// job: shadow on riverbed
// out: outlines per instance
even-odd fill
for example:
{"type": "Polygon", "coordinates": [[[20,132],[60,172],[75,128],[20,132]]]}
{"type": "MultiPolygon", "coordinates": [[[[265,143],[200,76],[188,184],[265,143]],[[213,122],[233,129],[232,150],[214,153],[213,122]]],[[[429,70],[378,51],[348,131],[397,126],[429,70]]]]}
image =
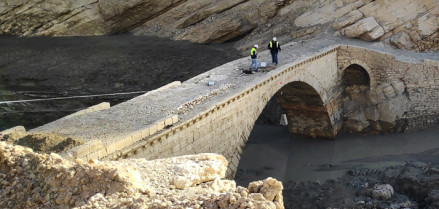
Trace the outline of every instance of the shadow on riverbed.
{"type": "Polygon", "coordinates": [[[329,179],[335,179],[342,176],[350,169],[369,168],[377,168],[392,165],[399,165],[408,162],[419,162],[431,164],[439,164],[439,158],[435,157],[439,155],[439,130],[435,130],[407,133],[400,133],[383,135],[367,136],[345,135],[340,136],[334,140],[318,139],[292,138],[286,127],[262,125],[255,125],[242,154],[235,180],[240,185],[246,185],[252,181],[268,177],[274,177],[283,182],[292,181],[325,181],[329,179]]]}
{"type": "MultiPolygon", "coordinates": [[[[173,81],[184,81],[220,65],[242,57],[233,47],[233,43],[217,45],[207,45],[195,44],[183,41],[173,41],[149,37],[125,35],[116,36],[39,38],[0,37],[0,101],[7,101],[25,99],[34,99],[73,96],[79,95],[102,94],[138,91],[147,91],[155,89],[173,81]]],[[[113,105],[129,99],[140,94],[100,97],[32,103],[4,104],[0,105],[0,130],[23,124],[28,129],[44,124],[76,111],[101,102],[108,101],[113,105]]]]}

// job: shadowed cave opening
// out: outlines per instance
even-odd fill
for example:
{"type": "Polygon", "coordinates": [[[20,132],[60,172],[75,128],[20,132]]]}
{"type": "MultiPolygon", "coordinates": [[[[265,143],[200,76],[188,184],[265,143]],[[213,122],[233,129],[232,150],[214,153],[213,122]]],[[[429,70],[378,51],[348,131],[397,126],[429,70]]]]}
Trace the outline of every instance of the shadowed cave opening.
{"type": "Polygon", "coordinates": [[[307,138],[315,138],[319,137],[326,138],[332,138],[334,137],[331,124],[328,113],[318,92],[310,85],[304,82],[296,81],[285,85],[274,95],[266,105],[255,124],[276,125],[280,125],[280,122],[282,114],[286,114],[288,122],[288,130],[292,134],[307,138]]]}
{"type": "Polygon", "coordinates": [[[310,85],[304,82],[296,81],[288,84],[283,87],[276,93],[275,97],[280,106],[286,114],[288,121],[288,128],[290,133],[298,135],[302,137],[323,138],[334,138],[332,125],[326,108],[318,92],[310,85]]]}
{"type": "Polygon", "coordinates": [[[368,73],[365,69],[365,68],[360,65],[356,64],[352,64],[346,68],[343,75],[342,80],[342,85],[345,87],[351,87],[356,85],[359,86],[365,86],[370,87],[370,77],[368,73]]]}

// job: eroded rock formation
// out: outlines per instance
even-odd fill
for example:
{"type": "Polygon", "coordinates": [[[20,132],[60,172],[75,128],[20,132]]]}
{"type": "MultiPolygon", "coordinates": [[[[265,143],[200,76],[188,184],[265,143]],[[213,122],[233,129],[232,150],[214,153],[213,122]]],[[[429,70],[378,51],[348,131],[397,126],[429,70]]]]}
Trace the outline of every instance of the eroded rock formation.
{"type": "Polygon", "coordinates": [[[418,1],[400,0],[390,0],[386,1],[382,0],[338,0],[334,1],[327,1],[319,6],[318,8],[307,12],[296,19],[295,24],[301,27],[309,27],[334,22],[331,26],[342,34],[350,38],[357,38],[369,41],[377,40],[382,41],[389,42],[399,48],[407,49],[426,50],[437,50],[437,40],[439,24],[439,9],[437,0],[422,0],[418,1]],[[427,47],[425,42],[427,42],[431,45],[427,47]]]}
{"type": "Polygon", "coordinates": [[[84,162],[80,160],[73,162],[66,160],[55,154],[39,154],[34,152],[29,148],[8,145],[4,142],[0,142],[0,208],[25,208],[29,207],[42,208],[64,208],[68,207],[89,208],[227,208],[283,208],[282,183],[272,178],[261,181],[251,183],[248,189],[236,185],[234,181],[220,179],[225,177],[227,162],[224,157],[214,154],[201,154],[149,161],[142,159],[132,159],[104,162],[94,161],[84,162]]]}
{"type": "Polygon", "coordinates": [[[341,34],[351,38],[357,38],[369,41],[383,41],[399,48],[425,51],[438,49],[439,7],[439,0],[421,0],[417,1],[403,0],[340,0],[313,1],[295,0],[227,0],[223,1],[205,0],[133,0],[127,1],[105,0],[87,0],[75,1],[49,0],[26,1],[7,0],[0,2],[0,35],[40,36],[102,35],[129,32],[138,35],[143,35],[163,37],[200,43],[220,43],[238,39],[242,39],[236,46],[241,50],[247,48],[255,43],[266,43],[273,36],[278,36],[280,41],[284,43],[297,38],[334,29],[336,34],[341,34]]]}
{"type": "Polygon", "coordinates": [[[386,85],[380,85],[373,91],[369,91],[369,86],[357,86],[357,85],[346,87],[346,96],[343,102],[345,120],[343,124],[343,128],[345,132],[355,133],[372,134],[392,132],[399,132],[405,130],[406,126],[404,120],[401,120],[407,107],[408,99],[406,94],[404,91],[404,84],[401,82],[394,81],[396,82],[386,85]]]}

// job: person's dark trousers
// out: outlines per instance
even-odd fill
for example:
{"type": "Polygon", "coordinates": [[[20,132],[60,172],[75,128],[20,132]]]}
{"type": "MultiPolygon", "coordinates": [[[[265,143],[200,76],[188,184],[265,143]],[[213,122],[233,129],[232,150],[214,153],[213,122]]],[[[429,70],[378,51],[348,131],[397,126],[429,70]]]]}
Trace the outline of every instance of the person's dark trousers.
{"type": "Polygon", "coordinates": [[[271,52],[272,58],[272,63],[275,63],[277,66],[278,62],[278,52],[271,52]]]}

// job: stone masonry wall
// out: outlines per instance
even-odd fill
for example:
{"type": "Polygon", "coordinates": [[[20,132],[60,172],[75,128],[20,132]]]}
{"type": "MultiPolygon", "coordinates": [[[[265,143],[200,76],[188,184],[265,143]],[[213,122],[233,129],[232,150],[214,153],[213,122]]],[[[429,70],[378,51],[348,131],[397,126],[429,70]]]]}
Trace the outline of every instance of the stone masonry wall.
{"type": "MultiPolygon", "coordinates": [[[[322,113],[327,113],[334,137],[344,124],[345,118],[359,122],[365,126],[383,132],[383,126],[397,126],[400,121],[404,121],[405,130],[415,130],[438,126],[439,122],[439,107],[437,103],[439,96],[438,62],[427,60],[423,62],[398,60],[392,55],[363,48],[347,46],[337,46],[321,51],[316,55],[296,61],[265,74],[249,83],[247,88],[232,96],[232,94],[189,119],[180,121],[181,117],[175,115],[162,121],[159,125],[154,124],[123,139],[104,144],[99,141],[92,141],[70,150],[73,158],[113,160],[125,158],[140,158],[153,159],[200,153],[217,153],[223,155],[229,162],[228,177],[233,177],[236,171],[242,151],[257,119],[269,100],[285,86],[298,81],[308,85],[321,97],[322,113]],[[343,80],[344,70],[352,64],[356,64],[364,68],[370,78],[370,87],[366,87],[366,94],[358,94],[364,100],[359,109],[355,101],[348,101],[344,94],[343,80]],[[346,110],[359,110],[350,115],[346,115],[346,110]]],[[[314,129],[309,129],[311,137],[314,129]]],[[[301,123],[307,123],[307,119],[301,123]]],[[[317,121],[308,121],[312,123],[317,121]]]]}
{"type": "Polygon", "coordinates": [[[336,49],[333,49],[287,68],[263,81],[256,84],[245,91],[231,97],[225,101],[220,103],[191,119],[151,137],[140,141],[121,152],[117,152],[105,158],[107,159],[132,158],[140,158],[153,159],[190,154],[210,152],[222,154],[229,162],[228,176],[233,177],[239,163],[241,153],[256,120],[269,100],[274,96],[274,94],[286,84],[295,81],[302,81],[311,85],[320,94],[332,121],[337,121],[338,113],[337,106],[333,106],[337,102],[331,102],[332,96],[329,94],[335,82],[337,69],[336,49]]]}
{"type": "Polygon", "coordinates": [[[404,121],[403,131],[420,130],[439,126],[439,65],[438,61],[426,60],[422,62],[399,60],[392,55],[381,52],[363,48],[347,46],[341,46],[338,52],[339,74],[342,75],[344,70],[351,64],[357,64],[363,67],[368,73],[370,77],[370,88],[368,98],[370,102],[369,106],[364,113],[363,118],[372,121],[380,121],[397,125],[404,121]]]}

